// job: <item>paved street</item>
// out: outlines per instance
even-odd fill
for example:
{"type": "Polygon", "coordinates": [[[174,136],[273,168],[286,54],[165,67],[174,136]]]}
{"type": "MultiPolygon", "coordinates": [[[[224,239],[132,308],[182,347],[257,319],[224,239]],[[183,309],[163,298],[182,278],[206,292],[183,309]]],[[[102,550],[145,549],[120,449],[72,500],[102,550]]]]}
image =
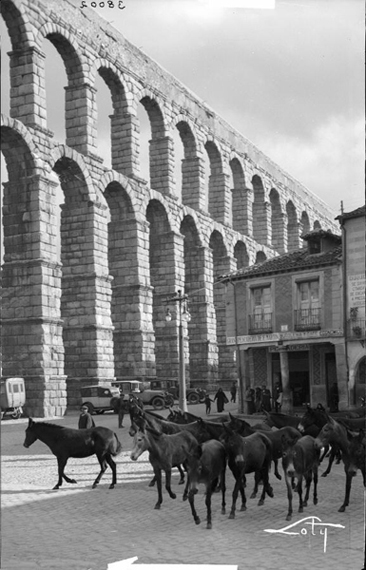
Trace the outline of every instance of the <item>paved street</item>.
{"type": "MultiPolygon", "coordinates": [[[[164,501],[160,512],[153,509],[157,496],[156,488],[147,487],[153,473],[146,454],[135,463],[129,459],[132,441],[128,434],[129,418],[124,429],[117,429],[117,418],[113,413],[95,416],[96,424],[114,428],[123,446],[123,452],[117,459],[118,484],[114,490],[108,490],[112,475],[109,468],[98,488],[92,491],[91,485],[100,469],[96,457],[78,460],[70,459],[65,472],[77,480],[77,485],[64,484],[58,492],[51,490],[57,480],[57,464],[55,458],[44,444],[37,442],[29,449],[22,447],[27,420],[2,420],[2,552],[1,568],[8,570],[89,570],[105,570],[108,563],[137,556],[138,563],[237,564],[240,570],[284,570],[288,568],[320,570],[362,570],[364,557],[364,491],[360,472],[353,482],[350,507],[343,513],[337,513],[343,499],[345,478],[342,465],[335,465],[328,478],[320,478],[318,490],[319,502],[315,507],[311,501],[303,514],[297,513],[297,495],[294,501],[293,523],[307,517],[319,517],[322,523],[340,524],[346,528],[319,526],[312,532],[308,520],[291,529],[301,534],[291,535],[265,532],[265,529],[280,529],[286,526],[287,500],[284,480],[278,481],[271,472],[270,480],[274,490],[274,498],[266,498],[264,506],[259,507],[256,500],[248,499],[247,512],[237,512],[236,520],[228,520],[233,484],[233,477],[228,472],[227,515],[220,514],[220,495],[213,496],[213,530],[206,530],[203,489],[196,498],[196,505],[202,521],[201,525],[195,526],[188,503],[182,501],[183,487],[178,485],[178,472],[174,471],[173,488],[177,493],[177,500],[171,500],[164,489],[164,501]],[[324,534],[327,527],[326,545],[324,534]]],[[[78,413],[51,421],[72,427],[77,427],[78,413]]],[[[189,407],[190,411],[204,415],[202,405],[189,407]]],[[[251,491],[254,477],[248,476],[248,496],[251,491]]],[[[235,411],[236,406],[231,404],[226,408],[235,411]]]]}

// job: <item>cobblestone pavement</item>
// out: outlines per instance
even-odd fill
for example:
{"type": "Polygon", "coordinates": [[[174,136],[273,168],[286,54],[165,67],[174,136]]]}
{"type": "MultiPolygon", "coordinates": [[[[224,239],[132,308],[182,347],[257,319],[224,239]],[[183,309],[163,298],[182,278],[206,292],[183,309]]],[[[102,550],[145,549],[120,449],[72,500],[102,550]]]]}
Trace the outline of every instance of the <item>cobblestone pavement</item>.
{"type": "MultiPolygon", "coordinates": [[[[153,474],[146,453],[135,464],[129,458],[132,441],[128,434],[129,418],[125,423],[125,429],[117,429],[117,417],[111,413],[95,417],[96,423],[116,430],[123,446],[123,452],[117,459],[118,485],[110,491],[111,473],[108,468],[98,489],[92,490],[91,485],[100,469],[96,457],[68,461],[66,472],[77,480],[77,485],[64,484],[58,492],[51,490],[57,480],[57,464],[55,458],[44,444],[36,441],[29,450],[22,447],[27,420],[2,421],[2,553],[1,568],[8,570],[105,570],[108,563],[137,556],[139,563],[236,564],[240,570],[284,570],[288,568],[320,570],[362,570],[364,561],[364,490],[360,472],[353,481],[350,504],[345,513],[337,513],[343,498],[345,479],[343,465],[335,465],[327,478],[319,478],[317,507],[310,502],[303,514],[297,513],[297,495],[294,501],[295,508],[292,523],[314,516],[319,517],[323,523],[340,524],[345,528],[328,527],[325,547],[324,527],[317,528],[313,534],[307,520],[292,529],[299,535],[269,534],[264,529],[280,529],[286,526],[287,500],[284,480],[278,481],[271,472],[270,480],[274,490],[274,498],[267,497],[263,506],[257,506],[258,500],[249,499],[246,512],[237,511],[235,520],[228,519],[234,480],[228,471],[227,514],[221,515],[221,495],[213,496],[213,529],[206,530],[203,488],[196,497],[196,505],[203,523],[195,526],[188,503],[182,501],[183,487],[178,485],[178,471],[173,475],[173,488],[177,493],[177,500],[171,500],[164,488],[163,503],[160,511],[154,510],[157,494],[156,489],[147,486],[153,474]]],[[[51,421],[76,428],[78,415],[73,415],[51,421]]],[[[194,406],[194,413],[203,413],[202,406],[194,406]]],[[[254,479],[248,476],[248,495],[254,479]]]]}

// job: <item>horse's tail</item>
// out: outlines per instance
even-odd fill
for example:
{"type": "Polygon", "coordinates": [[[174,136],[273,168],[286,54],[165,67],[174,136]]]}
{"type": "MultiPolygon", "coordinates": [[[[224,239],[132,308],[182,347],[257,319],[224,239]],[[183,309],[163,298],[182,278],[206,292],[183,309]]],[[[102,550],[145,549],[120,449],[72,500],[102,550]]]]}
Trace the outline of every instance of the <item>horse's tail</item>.
{"type": "Polygon", "coordinates": [[[116,433],[114,433],[115,443],[115,448],[112,452],[111,450],[111,455],[116,456],[121,453],[122,449],[122,445],[118,438],[116,433]]]}

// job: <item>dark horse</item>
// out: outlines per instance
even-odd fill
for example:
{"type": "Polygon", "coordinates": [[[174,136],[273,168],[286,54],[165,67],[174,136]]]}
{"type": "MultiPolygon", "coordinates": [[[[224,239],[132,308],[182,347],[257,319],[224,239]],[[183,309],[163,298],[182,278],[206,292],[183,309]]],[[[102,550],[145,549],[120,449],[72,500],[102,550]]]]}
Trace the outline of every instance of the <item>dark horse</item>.
{"type": "Polygon", "coordinates": [[[137,431],[134,437],[133,448],[129,457],[135,462],[145,450],[149,452],[149,460],[153,468],[157,484],[158,496],[158,500],[154,508],[159,510],[163,500],[162,493],[162,476],[161,471],[165,471],[165,487],[172,499],[176,499],[176,494],[171,491],[171,473],[172,467],[182,464],[185,465],[187,460],[194,452],[198,445],[196,438],[189,431],[183,431],[169,436],[151,428],[147,427],[142,431],[137,431]]]}
{"type": "Polygon", "coordinates": [[[243,437],[224,424],[224,432],[220,440],[224,444],[228,457],[228,464],[235,478],[235,486],[232,495],[232,504],[229,519],[235,519],[236,503],[239,491],[241,493],[242,501],[241,511],[246,510],[246,498],[244,489],[245,485],[245,474],[255,472],[255,488],[250,498],[255,498],[257,492],[259,483],[263,481],[263,490],[258,505],[263,505],[266,493],[273,498],[273,490],[269,483],[269,472],[272,456],[272,444],[266,436],[260,433],[255,433],[246,437],[243,437]]]}
{"type": "Polygon", "coordinates": [[[196,524],[200,524],[200,519],[196,511],[194,503],[194,496],[198,491],[197,486],[201,483],[205,484],[206,492],[206,497],[205,501],[207,512],[207,529],[212,529],[212,524],[211,501],[212,493],[220,486],[222,497],[222,501],[221,514],[225,514],[225,494],[226,488],[225,483],[226,461],[226,453],[223,444],[216,440],[210,440],[198,446],[190,456],[187,461],[188,481],[183,496],[183,500],[189,499],[192,514],[196,524]]]}
{"type": "Polygon", "coordinates": [[[315,441],[315,445],[320,448],[326,445],[338,445],[341,450],[346,476],[346,480],[345,495],[343,503],[338,511],[344,512],[349,503],[352,479],[356,474],[358,469],[362,471],[364,487],[366,484],[365,447],[365,433],[361,429],[358,435],[354,435],[349,432],[345,426],[330,417],[328,421],[323,427],[315,441]]]}
{"type": "Polygon", "coordinates": [[[108,464],[112,471],[112,482],[109,488],[113,489],[117,481],[116,472],[116,465],[112,457],[118,455],[122,450],[122,446],[118,439],[116,434],[110,429],[100,426],[89,429],[73,429],[50,423],[44,422],[36,422],[29,418],[28,426],[25,432],[25,436],[24,447],[28,448],[38,439],[48,446],[57,459],[59,477],[58,482],[53,489],[58,489],[62,484],[62,479],[69,483],[76,484],[75,480],[70,478],[65,475],[64,470],[67,462],[70,457],[77,458],[84,458],[96,454],[101,467],[101,471],[91,487],[96,488],[106,470],[108,464]]]}
{"type": "Polygon", "coordinates": [[[287,488],[288,504],[288,512],[286,520],[291,520],[293,511],[292,506],[292,493],[293,479],[297,478],[297,490],[299,497],[299,512],[303,512],[303,507],[307,505],[312,479],[314,479],[313,500],[314,505],[318,503],[317,494],[318,472],[319,458],[320,450],[316,447],[314,438],[308,435],[304,436],[299,439],[290,439],[284,435],[282,437],[282,448],[283,450],[282,463],[287,488]],[[304,501],[302,497],[302,481],[304,477],[306,484],[306,491],[304,501]]]}

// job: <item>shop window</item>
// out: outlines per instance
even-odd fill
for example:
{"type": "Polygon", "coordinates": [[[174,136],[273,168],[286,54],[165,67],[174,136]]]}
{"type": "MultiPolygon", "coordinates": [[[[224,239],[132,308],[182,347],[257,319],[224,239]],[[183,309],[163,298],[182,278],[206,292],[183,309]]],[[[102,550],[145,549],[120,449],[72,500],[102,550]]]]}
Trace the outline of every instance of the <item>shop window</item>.
{"type": "Polygon", "coordinates": [[[271,288],[269,285],[264,287],[251,288],[251,313],[249,316],[249,334],[252,334],[264,332],[272,332],[272,309],[271,288]]]}
{"type": "Polygon", "coordinates": [[[297,308],[295,312],[295,330],[312,330],[321,328],[321,320],[320,322],[321,312],[319,294],[319,280],[312,280],[310,281],[299,282],[297,285],[297,308]]]}

